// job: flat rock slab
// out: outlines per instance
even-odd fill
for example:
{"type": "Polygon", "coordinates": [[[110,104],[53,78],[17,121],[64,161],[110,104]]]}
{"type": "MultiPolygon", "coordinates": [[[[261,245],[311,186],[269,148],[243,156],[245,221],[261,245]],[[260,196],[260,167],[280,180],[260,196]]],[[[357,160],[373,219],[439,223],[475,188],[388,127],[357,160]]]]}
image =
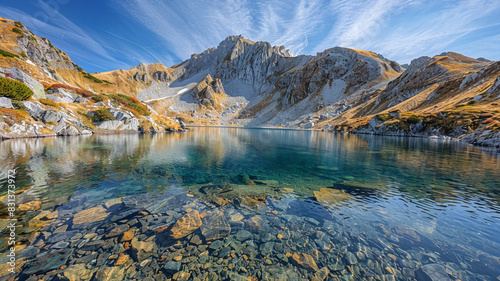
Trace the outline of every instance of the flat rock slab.
{"type": "Polygon", "coordinates": [[[428,264],[423,266],[416,271],[416,277],[418,281],[446,281],[451,280],[448,276],[444,267],[438,264],[428,264]]]}
{"type": "Polygon", "coordinates": [[[190,234],[202,226],[202,221],[200,217],[199,212],[195,210],[193,210],[182,217],[175,223],[171,230],[171,237],[174,239],[179,239],[184,237],[190,234]]]}
{"type": "Polygon", "coordinates": [[[74,215],[73,222],[73,224],[77,225],[80,224],[88,224],[104,220],[108,215],[106,212],[106,209],[101,206],[97,206],[86,210],[84,210],[74,215]]]}
{"type": "Polygon", "coordinates": [[[67,263],[68,257],[72,254],[73,250],[71,249],[65,249],[63,250],[51,252],[45,255],[36,256],[32,263],[28,264],[26,269],[22,273],[28,275],[38,273],[43,273],[51,270],[56,269],[67,263]]]}

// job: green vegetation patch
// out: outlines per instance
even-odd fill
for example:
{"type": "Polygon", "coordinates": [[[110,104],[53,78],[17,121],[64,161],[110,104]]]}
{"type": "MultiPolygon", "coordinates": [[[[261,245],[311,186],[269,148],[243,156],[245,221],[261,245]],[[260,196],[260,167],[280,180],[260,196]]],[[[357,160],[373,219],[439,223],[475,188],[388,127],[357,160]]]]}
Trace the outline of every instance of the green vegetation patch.
{"type": "Polygon", "coordinates": [[[24,35],[24,32],[20,29],[16,27],[12,28],[12,31],[21,35],[24,35]]]}
{"type": "Polygon", "coordinates": [[[19,58],[19,56],[17,55],[4,50],[0,49],[0,55],[4,56],[5,57],[19,58]]]}
{"type": "Polygon", "coordinates": [[[392,117],[388,114],[380,114],[376,116],[378,120],[386,122],[385,121],[392,119],[392,117]]]}
{"type": "Polygon", "coordinates": [[[24,26],[21,22],[17,21],[14,23],[15,26],[19,28],[23,28],[24,26]]]}
{"type": "Polygon", "coordinates": [[[28,99],[34,94],[32,90],[27,86],[24,83],[7,78],[3,77],[0,77],[0,96],[6,97],[10,98],[14,100],[26,100],[28,99]]]}
{"type": "Polygon", "coordinates": [[[96,110],[94,113],[94,117],[93,121],[96,122],[108,121],[115,120],[115,118],[107,108],[103,108],[96,110]]]}
{"type": "Polygon", "coordinates": [[[93,81],[97,83],[105,83],[105,82],[94,76],[88,73],[87,72],[84,76],[84,77],[93,81]]]}
{"type": "Polygon", "coordinates": [[[419,116],[415,114],[414,114],[410,115],[410,116],[406,118],[406,121],[411,124],[416,124],[422,121],[422,118],[419,116]]]}
{"type": "Polygon", "coordinates": [[[16,100],[12,100],[13,107],[18,110],[26,110],[26,109],[23,102],[21,101],[16,100]]]}

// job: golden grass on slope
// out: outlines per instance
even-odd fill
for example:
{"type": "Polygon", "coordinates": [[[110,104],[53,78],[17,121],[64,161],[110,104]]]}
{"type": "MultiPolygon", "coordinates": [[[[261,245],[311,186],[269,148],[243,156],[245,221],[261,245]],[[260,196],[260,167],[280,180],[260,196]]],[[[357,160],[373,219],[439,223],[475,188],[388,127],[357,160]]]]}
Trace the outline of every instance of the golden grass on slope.
{"type": "Polygon", "coordinates": [[[362,55],[370,57],[377,59],[379,59],[378,55],[376,53],[369,51],[362,50],[351,48],[347,48],[354,51],[362,55]]]}

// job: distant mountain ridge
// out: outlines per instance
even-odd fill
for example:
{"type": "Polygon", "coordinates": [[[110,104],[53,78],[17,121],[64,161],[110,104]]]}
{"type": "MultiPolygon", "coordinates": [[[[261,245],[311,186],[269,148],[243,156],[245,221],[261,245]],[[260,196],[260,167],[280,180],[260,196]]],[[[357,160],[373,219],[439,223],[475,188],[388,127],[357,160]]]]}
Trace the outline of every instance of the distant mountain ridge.
{"type": "Polygon", "coordinates": [[[46,84],[62,83],[89,91],[96,95],[117,93],[135,97],[160,115],[182,118],[187,124],[330,129],[358,132],[395,135],[420,135],[470,137],[469,141],[486,145],[497,142],[500,121],[498,109],[500,64],[483,58],[473,59],[454,52],[443,53],[434,57],[421,57],[402,67],[397,63],[373,52],[340,47],[335,47],[313,55],[294,56],[283,46],[273,46],[267,42],[253,42],[241,36],[229,36],[216,47],[193,55],[188,59],[169,68],[159,63],[141,64],[130,69],[88,74],[71,60],[67,55],[53,46],[47,39],[36,37],[20,23],[4,20],[0,30],[3,36],[0,42],[0,49],[17,54],[17,58],[0,56],[0,67],[15,67],[46,84]],[[11,30],[12,24],[17,25],[23,34],[11,30]],[[441,120],[446,115],[452,119],[441,120]],[[410,123],[407,116],[413,116],[410,123]]]}

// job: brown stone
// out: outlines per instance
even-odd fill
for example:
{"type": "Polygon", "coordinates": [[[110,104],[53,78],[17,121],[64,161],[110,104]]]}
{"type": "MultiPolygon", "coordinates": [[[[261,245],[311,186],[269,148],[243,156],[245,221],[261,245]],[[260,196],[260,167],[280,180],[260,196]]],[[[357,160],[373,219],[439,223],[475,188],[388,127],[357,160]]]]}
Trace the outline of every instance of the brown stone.
{"type": "Polygon", "coordinates": [[[217,198],[213,198],[211,201],[216,204],[220,206],[224,206],[228,204],[229,202],[230,201],[226,198],[216,197],[217,198]]]}
{"type": "Polygon", "coordinates": [[[189,279],[191,275],[191,273],[187,272],[178,272],[174,274],[173,279],[173,280],[178,281],[185,281],[189,280],[189,279]]]}
{"type": "Polygon", "coordinates": [[[321,281],[325,280],[328,276],[330,272],[330,271],[327,267],[323,267],[323,268],[316,272],[313,277],[312,280],[315,281],[321,281]]]}
{"type": "Polygon", "coordinates": [[[134,232],[132,228],[131,230],[129,230],[123,233],[122,238],[121,236],[120,242],[132,241],[130,240],[132,240],[134,236],[134,232]]]}
{"type": "Polygon", "coordinates": [[[123,280],[124,278],[124,272],[125,268],[121,268],[116,266],[114,267],[107,267],[103,268],[98,271],[97,272],[94,278],[97,280],[102,281],[123,280]]]}
{"type": "Polygon", "coordinates": [[[292,256],[293,261],[299,266],[307,270],[312,271],[318,271],[319,269],[313,257],[307,254],[303,253],[294,253],[292,256]]]}
{"type": "Polygon", "coordinates": [[[201,227],[202,223],[200,216],[198,212],[199,211],[194,210],[186,214],[178,220],[177,221],[174,225],[171,230],[171,237],[174,239],[179,239],[184,237],[190,234],[196,230],[201,227]]]}
{"type": "Polygon", "coordinates": [[[18,210],[22,211],[35,210],[35,211],[39,209],[40,209],[41,205],[41,201],[32,201],[27,203],[21,204],[18,206],[18,210]]]}
{"type": "Polygon", "coordinates": [[[346,200],[350,200],[352,197],[351,195],[340,190],[329,188],[322,188],[318,191],[314,191],[314,194],[318,202],[322,203],[324,205],[330,206],[338,204],[338,203],[346,200]]]}
{"type": "Polygon", "coordinates": [[[108,215],[106,212],[106,209],[101,206],[98,206],[91,208],[80,212],[75,214],[73,219],[73,223],[76,224],[82,224],[91,223],[104,220],[108,215]]]}
{"type": "Polygon", "coordinates": [[[153,251],[155,244],[153,241],[140,241],[135,237],[134,237],[131,243],[132,253],[133,257],[138,261],[141,261],[145,259],[154,254],[153,251]]]}
{"type": "Polygon", "coordinates": [[[121,253],[120,254],[117,260],[116,261],[115,266],[117,266],[125,264],[129,259],[129,255],[128,255],[121,253]]]}
{"type": "Polygon", "coordinates": [[[157,227],[156,227],[152,229],[155,234],[158,234],[164,232],[166,230],[167,230],[170,225],[162,225],[157,227]]]}

